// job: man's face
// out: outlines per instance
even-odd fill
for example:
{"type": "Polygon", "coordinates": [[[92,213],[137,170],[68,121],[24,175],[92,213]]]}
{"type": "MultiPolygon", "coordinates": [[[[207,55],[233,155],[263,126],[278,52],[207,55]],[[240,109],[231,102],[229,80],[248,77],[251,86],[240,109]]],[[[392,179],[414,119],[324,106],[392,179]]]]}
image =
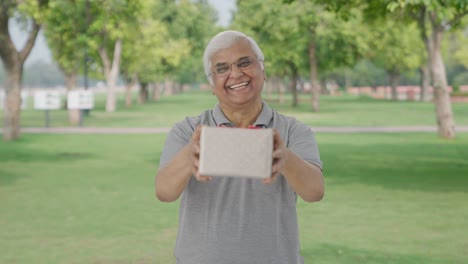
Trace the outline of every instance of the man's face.
{"type": "Polygon", "coordinates": [[[262,62],[258,61],[247,40],[243,39],[233,44],[231,47],[221,50],[214,55],[211,59],[212,64],[211,68],[213,84],[213,92],[217,97],[221,105],[240,106],[260,100],[261,90],[262,90],[265,78],[264,71],[260,68],[262,62]]]}

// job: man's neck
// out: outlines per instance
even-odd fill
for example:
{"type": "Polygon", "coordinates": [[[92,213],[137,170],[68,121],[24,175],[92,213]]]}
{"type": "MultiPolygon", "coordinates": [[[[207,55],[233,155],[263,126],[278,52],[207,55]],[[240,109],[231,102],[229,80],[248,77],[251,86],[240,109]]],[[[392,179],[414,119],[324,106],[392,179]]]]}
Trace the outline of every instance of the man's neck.
{"type": "Polygon", "coordinates": [[[227,119],[233,123],[237,127],[245,128],[252,124],[256,121],[262,110],[262,101],[260,100],[254,104],[247,106],[241,107],[234,109],[227,106],[220,105],[220,107],[227,119]]]}

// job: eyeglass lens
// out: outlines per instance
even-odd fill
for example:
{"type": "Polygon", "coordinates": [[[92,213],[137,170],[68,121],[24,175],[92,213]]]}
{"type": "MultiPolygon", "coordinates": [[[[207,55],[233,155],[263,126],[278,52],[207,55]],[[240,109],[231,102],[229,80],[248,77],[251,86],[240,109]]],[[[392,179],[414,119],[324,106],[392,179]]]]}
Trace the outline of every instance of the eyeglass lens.
{"type": "Polygon", "coordinates": [[[252,65],[255,60],[255,59],[248,57],[244,57],[235,62],[231,64],[226,63],[218,64],[216,66],[215,73],[218,75],[226,75],[230,73],[232,68],[232,65],[236,65],[238,69],[243,70],[241,69],[246,69],[250,66],[252,65]]]}

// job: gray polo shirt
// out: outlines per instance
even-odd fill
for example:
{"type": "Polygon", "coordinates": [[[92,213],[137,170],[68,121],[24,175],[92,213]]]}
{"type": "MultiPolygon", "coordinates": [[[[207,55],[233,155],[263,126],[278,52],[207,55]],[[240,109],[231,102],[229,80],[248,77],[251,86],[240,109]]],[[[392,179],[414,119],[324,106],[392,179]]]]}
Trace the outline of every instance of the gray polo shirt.
{"type": "MultiPolygon", "coordinates": [[[[193,176],[186,187],[180,199],[179,220],[179,227],[175,250],[175,255],[178,264],[302,264],[303,260],[300,253],[296,207],[297,196],[281,174],[272,184],[264,185],[261,180],[224,177],[214,177],[210,182],[197,182],[193,176]]],[[[271,109],[264,101],[262,111],[254,125],[277,129],[287,147],[305,160],[316,165],[321,168],[322,164],[313,132],[309,127],[292,117],[286,117],[271,109]]],[[[217,104],[214,109],[205,111],[196,117],[189,117],[175,125],[169,132],[160,161],[160,167],[165,166],[190,140],[194,129],[199,125],[217,126],[223,124],[231,124],[217,104]]]]}

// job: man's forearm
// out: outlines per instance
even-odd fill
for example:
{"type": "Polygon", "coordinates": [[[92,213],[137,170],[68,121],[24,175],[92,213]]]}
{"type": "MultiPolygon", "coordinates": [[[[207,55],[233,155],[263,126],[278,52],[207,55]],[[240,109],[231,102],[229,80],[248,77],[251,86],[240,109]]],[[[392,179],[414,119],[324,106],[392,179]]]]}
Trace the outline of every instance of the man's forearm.
{"type": "Polygon", "coordinates": [[[288,149],[285,161],[283,168],[281,172],[285,177],[288,183],[292,188],[304,201],[311,202],[317,201],[321,200],[324,194],[324,183],[323,176],[321,170],[318,166],[308,163],[310,162],[305,161],[295,154],[295,153],[288,149]]]}
{"type": "Polygon", "coordinates": [[[171,202],[177,200],[185,188],[193,173],[193,166],[190,155],[191,151],[188,144],[165,166],[162,168],[160,168],[156,176],[155,183],[155,189],[156,195],[158,199],[164,202],[171,202]]]}

